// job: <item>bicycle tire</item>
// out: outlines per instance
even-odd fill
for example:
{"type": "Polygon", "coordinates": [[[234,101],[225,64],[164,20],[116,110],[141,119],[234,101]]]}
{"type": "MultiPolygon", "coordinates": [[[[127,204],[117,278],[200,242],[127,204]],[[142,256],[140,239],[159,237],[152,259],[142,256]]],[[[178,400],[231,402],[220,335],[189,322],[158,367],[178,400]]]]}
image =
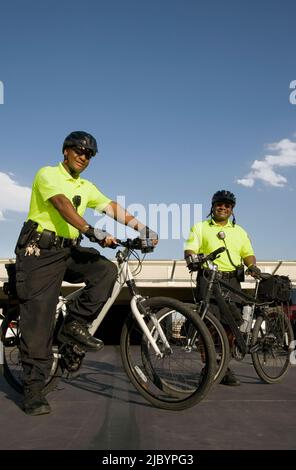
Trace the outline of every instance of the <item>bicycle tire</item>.
{"type": "MultiPolygon", "coordinates": [[[[219,384],[224,376],[228,367],[231,356],[230,351],[229,341],[226,333],[224,328],[222,324],[212,312],[209,309],[203,320],[207,327],[211,335],[214,344],[216,355],[216,369],[214,377],[214,383],[219,384]]],[[[199,315],[198,310],[198,305],[189,303],[185,304],[191,307],[195,314],[199,315]]]]}
{"type": "MultiPolygon", "coordinates": [[[[157,358],[153,348],[139,326],[132,314],[128,316],[121,333],[120,344],[121,355],[124,368],[129,378],[139,393],[153,405],[157,407],[169,410],[182,410],[193,406],[205,398],[211,387],[215,370],[215,355],[214,346],[210,334],[200,318],[194,316],[190,308],[179,301],[175,299],[164,297],[155,297],[144,301],[142,304],[147,312],[158,314],[163,308],[168,308],[172,311],[178,312],[179,331],[173,330],[173,323],[165,325],[163,321],[162,327],[170,344],[172,354],[165,354],[163,358],[157,358]],[[186,349],[188,331],[198,334],[194,348],[186,349]],[[180,331],[181,325],[184,325],[187,320],[186,331],[180,331]]],[[[144,318],[148,327],[152,328],[151,317],[147,314],[144,318]]],[[[164,353],[164,345],[159,337],[154,338],[164,353]]]]}
{"type": "MultiPolygon", "coordinates": [[[[8,312],[3,321],[1,328],[1,338],[3,353],[3,363],[2,372],[5,379],[11,387],[19,393],[23,393],[24,389],[23,382],[23,375],[19,345],[20,345],[20,339],[19,316],[14,313],[16,312],[8,312]]],[[[58,356],[54,351],[54,357],[50,375],[46,383],[43,391],[46,394],[55,389],[58,382],[62,374],[60,363],[58,356]]]]}
{"type": "MultiPolygon", "coordinates": [[[[215,350],[216,358],[216,368],[213,380],[215,384],[219,384],[226,372],[230,359],[230,350],[228,338],[224,328],[220,321],[216,318],[214,314],[208,311],[203,320],[206,326],[209,331],[213,341],[215,350]]],[[[172,311],[166,307],[157,313],[158,319],[164,317],[172,311]]],[[[189,307],[195,315],[199,315],[198,311],[198,306],[195,304],[186,303],[185,305],[189,307]]]]}
{"type": "Polygon", "coordinates": [[[268,308],[266,314],[257,318],[253,329],[251,343],[251,355],[254,367],[261,380],[270,384],[280,382],[287,373],[290,365],[290,355],[293,350],[292,346],[293,336],[292,328],[289,320],[287,316],[283,311],[282,306],[268,308]]]}

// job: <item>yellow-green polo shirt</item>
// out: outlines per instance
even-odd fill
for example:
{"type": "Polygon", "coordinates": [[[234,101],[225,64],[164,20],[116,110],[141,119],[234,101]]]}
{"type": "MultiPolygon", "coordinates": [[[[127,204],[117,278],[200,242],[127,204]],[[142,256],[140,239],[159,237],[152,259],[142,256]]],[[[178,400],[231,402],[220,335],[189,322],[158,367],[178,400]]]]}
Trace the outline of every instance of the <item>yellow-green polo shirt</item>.
{"type": "Polygon", "coordinates": [[[107,197],[93,184],[87,180],[80,177],[74,178],[67,172],[62,163],[57,166],[53,167],[49,166],[41,168],[35,176],[33,184],[28,218],[38,223],[37,231],[41,231],[45,229],[53,231],[59,236],[73,239],[79,237],[79,231],[74,227],[68,223],[64,219],[48,199],[58,194],[63,194],[72,202],[73,197],[78,194],[81,198],[81,203],[77,210],[81,217],[87,208],[92,208],[102,212],[112,200],[107,197]]]}
{"type": "MultiPolygon", "coordinates": [[[[225,242],[233,262],[236,266],[241,264],[241,259],[255,254],[254,253],[251,242],[245,230],[237,224],[234,225],[228,220],[227,224],[223,226],[217,224],[212,220],[208,220],[195,224],[191,229],[187,240],[184,245],[184,250],[190,250],[197,254],[200,253],[209,254],[220,247],[225,246],[222,240],[217,237],[218,232],[222,231],[226,234],[225,242]]],[[[232,271],[235,269],[228,257],[225,250],[215,261],[215,263],[221,271],[232,271]]]]}

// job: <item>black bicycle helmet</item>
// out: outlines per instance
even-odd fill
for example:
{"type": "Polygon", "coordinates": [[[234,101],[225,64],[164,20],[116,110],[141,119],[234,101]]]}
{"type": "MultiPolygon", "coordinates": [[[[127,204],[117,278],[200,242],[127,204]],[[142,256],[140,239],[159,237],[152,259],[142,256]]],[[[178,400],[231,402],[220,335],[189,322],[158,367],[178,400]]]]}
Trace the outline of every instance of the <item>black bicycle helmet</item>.
{"type": "Polygon", "coordinates": [[[62,152],[64,152],[65,148],[78,146],[79,147],[83,147],[92,151],[94,156],[98,151],[98,149],[96,139],[90,134],[86,132],[82,131],[74,131],[69,134],[65,139],[63,145],[62,152]]]}
{"type": "Polygon", "coordinates": [[[236,199],[235,195],[231,192],[227,190],[220,190],[215,193],[214,194],[212,198],[212,205],[213,207],[215,203],[220,202],[224,202],[229,203],[234,207],[236,203],[236,199]]]}

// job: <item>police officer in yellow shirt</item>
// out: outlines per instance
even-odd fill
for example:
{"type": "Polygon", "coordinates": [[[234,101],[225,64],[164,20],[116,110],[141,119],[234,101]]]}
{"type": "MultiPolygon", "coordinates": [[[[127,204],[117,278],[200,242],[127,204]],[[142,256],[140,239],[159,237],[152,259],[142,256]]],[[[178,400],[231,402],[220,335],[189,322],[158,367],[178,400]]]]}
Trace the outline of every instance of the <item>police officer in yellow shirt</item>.
{"type": "Polygon", "coordinates": [[[20,304],[20,344],[24,383],[24,395],[23,410],[30,415],[38,415],[51,412],[50,407],[42,391],[52,365],[52,339],[56,306],[61,286],[63,280],[74,283],[85,282],[86,286],[75,300],[67,306],[69,313],[61,334],[80,345],[86,351],[99,351],[103,346],[103,342],[89,334],[88,326],[97,316],[111,293],[117,277],[117,267],[93,248],[84,248],[80,246],[81,234],[103,247],[111,247],[116,245],[116,239],[111,235],[101,230],[93,228],[83,217],[86,208],[92,208],[105,213],[122,224],[128,225],[140,233],[140,239],[153,239],[153,244],[157,245],[157,234],[140,222],[119,205],[101,192],[94,184],[80,176],[98,151],[96,139],[89,133],[82,131],[73,131],[65,138],[62,149],[64,160],[56,166],[43,167],[36,174],[33,183],[29,214],[19,236],[16,247],[16,286],[20,304]]]}
{"type": "MultiPolygon", "coordinates": [[[[184,253],[187,266],[192,262],[194,255],[202,253],[206,255],[209,254],[221,246],[225,246],[226,250],[214,261],[222,275],[235,288],[240,289],[240,283],[243,279],[244,269],[244,265],[247,266],[249,274],[255,277],[260,275],[260,270],[256,265],[256,260],[251,242],[246,231],[236,223],[233,211],[236,203],[236,199],[233,193],[227,190],[219,190],[212,196],[211,210],[207,220],[197,223],[191,228],[189,236],[184,247],[185,251],[184,253]]],[[[233,338],[219,310],[214,298],[211,301],[211,310],[220,320],[224,326],[229,338],[230,345],[232,345],[233,338]]],[[[207,284],[206,278],[198,272],[197,300],[203,300],[207,284]]],[[[229,367],[221,383],[227,385],[240,385],[240,381],[229,367]]],[[[240,299],[233,294],[231,298],[231,310],[235,317],[238,323],[241,323],[241,309],[237,307],[240,299]]]]}

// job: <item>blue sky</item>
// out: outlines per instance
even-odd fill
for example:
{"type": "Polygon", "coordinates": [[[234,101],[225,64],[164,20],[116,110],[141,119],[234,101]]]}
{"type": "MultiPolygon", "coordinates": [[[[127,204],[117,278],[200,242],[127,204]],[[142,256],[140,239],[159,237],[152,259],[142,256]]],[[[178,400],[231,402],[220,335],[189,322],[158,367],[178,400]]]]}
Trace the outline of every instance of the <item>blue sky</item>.
{"type": "MultiPolygon", "coordinates": [[[[35,173],[40,166],[57,164],[61,159],[61,147],[64,137],[72,130],[85,129],[97,136],[100,152],[84,174],[110,197],[125,196],[127,206],[136,203],[145,205],[148,213],[149,204],[202,204],[204,218],[209,210],[211,195],[218,189],[227,188],[237,195],[236,220],[249,232],[258,260],[274,259],[295,260],[296,108],[290,101],[290,83],[296,79],[295,39],[295,20],[296,6],[294,0],[210,0],[206,2],[197,0],[87,0],[83,2],[74,0],[28,1],[11,0],[1,2],[0,19],[0,79],[4,93],[4,103],[0,105],[0,257],[11,257],[20,227],[26,215],[30,188],[35,173]]],[[[150,258],[182,259],[183,239],[167,239],[160,240],[158,248],[150,258]]],[[[86,215],[88,222],[95,224],[98,218],[90,210],[86,215]]],[[[108,257],[115,253],[105,249],[108,257]]]]}

